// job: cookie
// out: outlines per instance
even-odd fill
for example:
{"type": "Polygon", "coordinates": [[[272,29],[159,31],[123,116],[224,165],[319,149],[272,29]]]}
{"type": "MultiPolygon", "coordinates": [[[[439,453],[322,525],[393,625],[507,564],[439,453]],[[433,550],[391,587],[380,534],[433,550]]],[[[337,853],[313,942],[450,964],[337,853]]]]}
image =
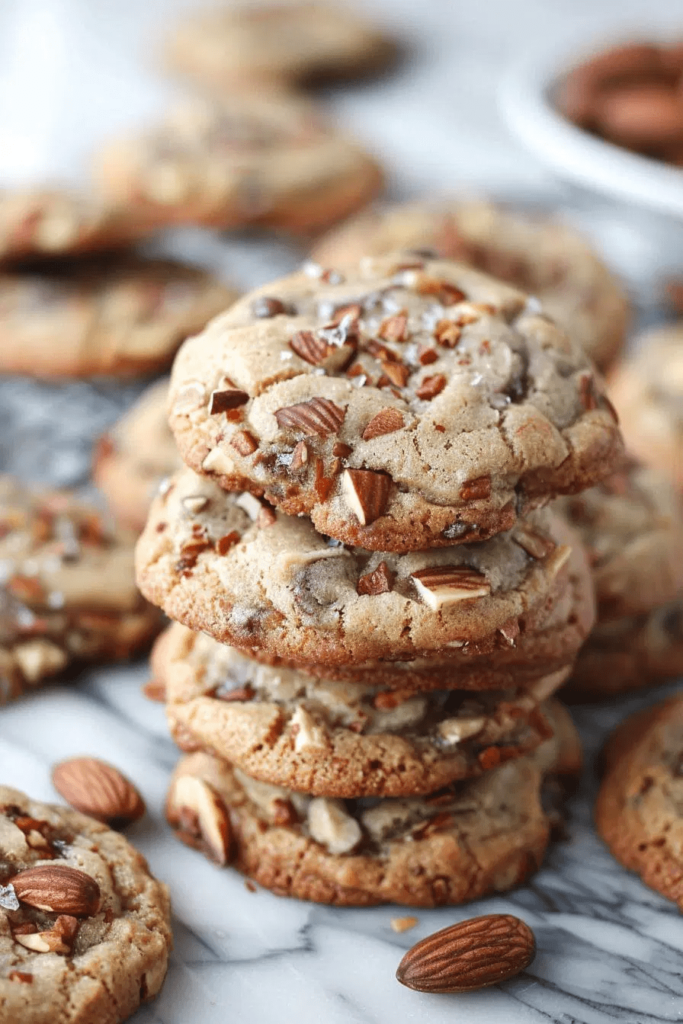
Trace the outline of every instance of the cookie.
{"type": "MultiPolygon", "coordinates": [[[[534,750],[552,731],[533,693],[491,692],[479,694],[454,690],[434,690],[426,694],[404,694],[374,686],[319,681],[297,670],[260,665],[231,648],[175,623],[157,642],[152,659],[153,677],[165,687],[171,733],[184,751],[201,749],[229,761],[255,779],[320,796],[336,797],[413,795],[432,791],[455,780],[474,777],[499,764],[534,750]]],[[[538,684],[544,697],[558,688],[567,676],[567,669],[538,684]]]]}
{"type": "Polygon", "coordinates": [[[26,260],[48,259],[107,249],[144,237],[146,233],[144,224],[127,217],[123,211],[115,210],[94,198],[59,189],[0,189],[0,264],[26,260]]]}
{"type": "Polygon", "coordinates": [[[103,191],[111,203],[159,224],[195,223],[224,228],[257,225],[299,233],[324,228],[362,206],[377,193],[382,183],[382,171],[371,157],[324,122],[317,108],[306,100],[283,93],[260,89],[251,93],[236,93],[217,101],[195,97],[176,107],[161,124],[138,137],[108,144],[99,156],[97,173],[103,191]]]}
{"type": "Polygon", "coordinates": [[[146,648],[161,627],[161,615],[143,600],[136,589],[133,568],[133,534],[108,529],[97,510],[65,492],[34,492],[8,476],[0,476],[0,704],[75,664],[90,661],[122,660],[146,648]]]}
{"type": "Polygon", "coordinates": [[[683,598],[679,598],[638,617],[627,617],[597,625],[580,651],[570,678],[562,692],[563,699],[572,702],[586,702],[600,700],[642,688],[656,685],[683,675],[683,598]]]}
{"type": "Polygon", "coordinates": [[[138,532],[143,529],[151,502],[162,480],[179,468],[181,464],[167,421],[168,380],[164,378],[149,387],[135,404],[99,441],[95,447],[93,463],[93,476],[96,483],[105,495],[117,522],[138,532]]]}
{"type": "Polygon", "coordinates": [[[674,599],[683,587],[683,508],[679,497],[667,479],[655,470],[632,462],[597,486],[579,495],[559,499],[555,507],[563,514],[578,533],[589,554],[596,591],[598,624],[628,616],[638,616],[674,599]]]}
{"type": "Polygon", "coordinates": [[[570,700],[598,700],[662,681],[683,671],[683,630],[678,610],[683,582],[683,517],[680,500],[669,482],[658,471],[630,462],[620,471],[582,495],[558,500],[555,506],[579,533],[591,560],[596,596],[598,622],[580,652],[563,696],[570,700]]]}
{"type": "Polygon", "coordinates": [[[657,468],[670,478],[679,489],[683,489],[683,326],[676,324],[648,332],[639,339],[637,352],[617,367],[610,380],[610,393],[622,419],[623,435],[628,449],[640,460],[657,468]]]}
{"type": "Polygon", "coordinates": [[[0,275],[0,372],[31,374],[42,377],[76,377],[103,374],[125,377],[141,375],[167,367],[181,342],[191,333],[202,328],[211,317],[231,304],[238,294],[202,270],[168,260],[149,260],[128,255],[7,270],[0,275]]]}
{"type": "Polygon", "coordinates": [[[157,995],[164,981],[172,942],[168,888],[153,878],[145,860],[119,833],[77,811],[33,801],[17,790],[2,786],[0,790],[0,829],[2,852],[0,875],[0,1010],[3,1021],[35,1024],[117,1024],[131,1015],[139,1005],[157,995]]]}
{"type": "Polygon", "coordinates": [[[559,709],[552,712],[559,735],[541,745],[535,754],[508,762],[477,779],[456,782],[429,795],[408,799],[361,798],[347,801],[308,796],[255,781],[228,763],[199,752],[182,758],[172,779],[167,802],[167,817],[181,837],[224,863],[231,858],[237,868],[277,894],[331,904],[360,906],[388,902],[417,906],[456,904],[513,888],[539,867],[549,840],[551,820],[541,804],[545,776],[574,776],[581,763],[578,737],[566,713],[559,709]]]}
{"type": "Polygon", "coordinates": [[[211,480],[185,470],[170,480],[155,501],[136,553],[138,583],[144,595],[177,621],[245,651],[259,651],[306,668],[311,665],[349,666],[375,659],[447,659],[465,675],[469,658],[485,654],[492,665],[512,659],[520,666],[536,665],[537,679],[572,661],[593,620],[590,573],[580,542],[566,525],[546,510],[538,510],[513,529],[486,542],[398,555],[345,547],[318,534],[308,520],[277,513],[250,494],[226,493],[211,480]],[[539,664],[535,634],[526,618],[539,625],[547,623],[559,607],[567,643],[560,664],[551,667],[545,650],[539,664]],[[588,612],[581,624],[570,592],[570,571],[579,577],[588,612]]]}
{"type": "Polygon", "coordinates": [[[358,77],[385,68],[396,57],[397,47],[392,41],[363,18],[347,7],[337,7],[321,3],[287,2],[248,7],[240,6],[200,12],[183,20],[170,35],[165,48],[166,62],[170,69],[187,75],[205,86],[222,89],[245,83],[258,84],[265,82],[300,84],[358,77]]]}
{"type": "Polygon", "coordinates": [[[626,720],[610,738],[604,751],[605,773],[595,806],[595,820],[598,831],[616,858],[626,867],[638,873],[644,882],[683,908],[683,696],[679,694],[626,720]]]}
{"type": "Polygon", "coordinates": [[[519,292],[458,263],[396,255],[365,260],[342,274],[313,266],[245,296],[180,350],[171,376],[170,423],[184,460],[198,472],[213,476],[227,489],[245,489],[266,498],[289,515],[309,515],[320,533],[370,550],[403,551],[482,540],[513,526],[521,514],[557,493],[579,491],[608,475],[622,449],[614,415],[584,354],[519,292]]]}
{"type": "Polygon", "coordinates": [[[353,264],[365,256],[374,256],[402,249],[430,249],[442,257],[457,259],[536,296],[547,313],[555,319],[602,369],[611,364],[622,348],[630,319],[630,303],[620,283],[580,234],[560,220],[484,200],[446,199],[439,202],[416,202],[363,212],[322,239],[314,247],[313,258],[324,266],[353,264]]]}

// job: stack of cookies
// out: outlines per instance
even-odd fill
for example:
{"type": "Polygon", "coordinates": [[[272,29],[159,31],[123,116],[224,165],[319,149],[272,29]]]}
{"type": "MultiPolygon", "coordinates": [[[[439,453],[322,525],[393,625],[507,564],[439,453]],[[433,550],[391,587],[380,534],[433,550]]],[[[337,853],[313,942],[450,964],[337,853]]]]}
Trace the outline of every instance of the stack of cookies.
{"type": "Polygon", "coordinates": [[[176,620],[154,650],[154,677],[165,686],[171,732],[185,753],[172,780],[166,813],[181,837],[279,893],[338,904],[400,903],[425,906],[459,902],[516,885],[540,864],[553,820],[546,797],[579,769],[580,747],[566,712],[552,699],[595,621],[592,575],[581,541],[563,519],[544,507],[553,496],[593,486],[616,468],[623,452],[614,414],[585,354],[524,293],[463,265],[413,252],[368,258],[342,271],[309,264],[299,273],[247,295],[181,348],[171,379],[170,425],[186,467],[163,484],[137,547],[137,578],[144,594],[176,620]]]}

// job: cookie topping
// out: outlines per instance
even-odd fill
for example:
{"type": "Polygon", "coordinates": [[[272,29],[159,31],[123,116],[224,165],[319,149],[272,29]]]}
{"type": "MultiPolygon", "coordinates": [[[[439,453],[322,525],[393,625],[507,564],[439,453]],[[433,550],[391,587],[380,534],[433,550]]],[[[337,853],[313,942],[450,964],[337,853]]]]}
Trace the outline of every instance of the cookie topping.
{"type": "Polygon", "coordinates": [[[209,413],[211,415],[219,414],[239,407],[245,404],[249,401],[249,396],[246,392],[233,388],[229,388],[221,391],[213,391],[210,396],[209,413]]]}
{"type": "Polygon", "coordinates": [[[357,591],[359,595],[375,595],[389,592],[392,586],[394,575],[388,567],[386,562],[382,561],[373,572],[364,575],[359,578],[357,586],[357,591]]]}
{"type": "Polygon", "coordinates": [[[345,411],[330,400],[323,398],[314,399],[276,410],[274,414],[279,426],[283,428],[302,432],[306,435],[324,437],[338,432],[345,418],[345,411]]]}
{"type": "Polygon", "coordinates": [[[372,522],[381,516],[385,511],[392,485],[391,479],[387,474],[364,470],[346,469],[343,475],[343,490],[349,505],[361,524],[365,525],[372,522]]]}
{"type": "Polygon", "coordinates": [[[490,595],[491,588],[487,578],[481,573],[464,566],[434,566],[411,573],[418,592],[425,602],[434,610],[460,601],[476,599],[490,595]]]}

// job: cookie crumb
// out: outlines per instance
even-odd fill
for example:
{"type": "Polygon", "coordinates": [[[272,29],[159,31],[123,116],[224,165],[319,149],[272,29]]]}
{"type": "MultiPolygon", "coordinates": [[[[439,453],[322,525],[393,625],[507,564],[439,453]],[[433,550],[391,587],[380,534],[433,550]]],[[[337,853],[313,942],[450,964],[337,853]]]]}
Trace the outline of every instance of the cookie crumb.
{"type": "Polygon", "coordinates": [[[406,916],[402,917],[390,918],[390,924],[393,931],[400,934],[413,928],[418,922],[418,918],[413,916],[406,916]]]}

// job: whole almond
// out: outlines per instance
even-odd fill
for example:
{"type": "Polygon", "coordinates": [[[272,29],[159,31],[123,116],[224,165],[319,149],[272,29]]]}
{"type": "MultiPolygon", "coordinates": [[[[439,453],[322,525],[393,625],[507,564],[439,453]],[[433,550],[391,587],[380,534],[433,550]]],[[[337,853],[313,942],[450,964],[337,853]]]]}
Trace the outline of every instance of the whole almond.
{"type": "Polygon", "coordinates": [[[61,796],[75,809],[113,827],[122,827],[140,818],[145,812],[145,804],[140,794],[133,784],[117,769],[107,763],[91,757],[80,757],[63,761],[54,767],[52,775],[53,784],[61,796]]]}
{"type": "Polygon", "coordinates": [[[471,991],[497,984],[511,978],[527,968],[534,959],[536,948],[533,932],[523,921],[511,915],[496,915],[492,914],[467,920],[444,929],[420,941],[405,954],[398,968],[396,976],[401,983],[414,990],[432,993],[450,993],[471,991]]]}
{"type": "Polygon", "coordinates": [[[101,897],[98,883],[90,875],[69,866],[52,863],[24,870],[11,879],[18,900],[40,910],[79,917],[92,915],[98,912],[101,897]]]}

